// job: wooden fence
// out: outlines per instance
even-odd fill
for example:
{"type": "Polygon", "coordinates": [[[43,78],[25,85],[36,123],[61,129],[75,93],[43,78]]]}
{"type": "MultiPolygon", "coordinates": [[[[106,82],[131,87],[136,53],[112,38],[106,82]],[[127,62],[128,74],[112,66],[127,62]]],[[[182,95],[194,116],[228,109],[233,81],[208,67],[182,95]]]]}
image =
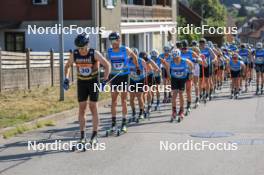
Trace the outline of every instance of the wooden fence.
{"type": "MultiPolygon", "coordinates": [[[[27,49],[26,53],[22,53],[2,51],[0,48],[0,92],[9,89],[29,89],[33,87],[45,85],[46,86],[54,86],[55,84],[59,84],[59,53],[54,53],[52,49],[50,52],[31,52],[27,49]]],[[[70,52],[64,54],[64,63],[66,63],[70,56],[70,52]]],[[[73,68],[72,66],[72,73],[74,74],[73,68]]]]}

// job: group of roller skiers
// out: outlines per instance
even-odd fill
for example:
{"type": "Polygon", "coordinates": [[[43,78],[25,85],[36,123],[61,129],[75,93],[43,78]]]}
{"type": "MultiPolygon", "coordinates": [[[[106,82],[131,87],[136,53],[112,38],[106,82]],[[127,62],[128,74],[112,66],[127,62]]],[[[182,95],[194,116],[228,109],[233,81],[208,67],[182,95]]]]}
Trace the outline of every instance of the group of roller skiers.
{"type": "Polygon", "coordinates": [[[76,37],[75,42],[76,48],[72,54],[65,67],[65,72],[64,89],[68,91],[69,85],[70,67],[75,63],[77,70],[77,90],[79,105],[80,143],[86,143],[86,135],[85,131],[86,127],[85,112],[88,104],[92,114],[93,130],[90,140],[91,144],[97,143],[97,136],[99,122],[97,102],[99,95],[99,90],[94,88],[94,84],[101,84],[102,87],[108,84],[113,88],[111,91],[111,125],[106,135],[117,132],[117,134],[126,133],[128,124],[132,122],[138,123],[149,117],[151,111],[159,110],[161,103],[172,103],[172,112],[170,118],[170,122],[181,122],[183,118],[189,114],[191,110],[191,105],[193,101],[196,108],[202,100],[205,103],[211,100],[216,90],[221,90],[224,81],[230,80],[231,98],[238,98],[244,85],[246,92],[253,78],[253,68],[256,72],[256,94],[263,94],[264,74],[264,51],[262,43],[256,43],[256,49],[251,48],[246,44],[241,44],[238,49],[234,44],[225,45],[220,48],[203,38],[198,41],[193,41],[190,43],[186,40],[176,42],[174,46],[169,45],[164,47],[160,54],[158,50],[153,50],[148,53],[143,51],[139,52],[137,48],[131,48],[121,45],[121,38],[118,32],[114,32],[109,35],[109,39],[111,46],[107,51],[106,58],[98,51],[89,47],[89,37],[85,34],[81,34],[76,37]],[[117,106],[119,93],[121,97],[122,115],[121,127],[117,127],[117,106]],[[115,87],[122,86],[126,89],[125,85],[134,85],[137,89],[119,92],[115,87]],[[132,114],[128,117],[127,101],[128,95],[132,114]],[[103,80],[98,77],[100,67],[104,69],[104,73],[103,80]],[[162,88],[164,94],[162,100],[160,88],[161,85],[171,88],[162,88]],[[148,87],[153,90],[144,91],[144,86],[148,87]],[[194,89],[195,99],[192,99],[194,89]],[[151,87],[155,86],[155,92],[151,87]]]}

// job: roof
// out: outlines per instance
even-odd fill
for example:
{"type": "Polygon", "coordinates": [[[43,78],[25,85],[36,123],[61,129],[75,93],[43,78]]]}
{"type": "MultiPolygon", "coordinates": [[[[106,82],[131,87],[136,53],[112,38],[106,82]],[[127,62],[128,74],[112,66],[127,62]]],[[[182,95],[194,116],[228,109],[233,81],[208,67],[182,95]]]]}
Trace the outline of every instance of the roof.
{"type": "Polygon", "coordinates": [[[249,37],[254,38],[260,38],[262,33],[263,31],[264,33],[264,25],[256,31],[250,33],[249,36],[249,37]]]}
{"type": "Polygon", "coordinates": [[[197,13],[193,10],[185,5],[181,2],[178,1],[179,13],[179,15],[184,17],[187,21],[188,23],[196,25],[200,25],[201,22],[203,18],[197,13]]]}
{"type": "Polygon", "coordinates": [[[20,22],[5,21],[0,21],[0,29],[7,28],[11,29],[10,28],[12,29],[13,28],[18,28],[20,24],[20,22]]]}

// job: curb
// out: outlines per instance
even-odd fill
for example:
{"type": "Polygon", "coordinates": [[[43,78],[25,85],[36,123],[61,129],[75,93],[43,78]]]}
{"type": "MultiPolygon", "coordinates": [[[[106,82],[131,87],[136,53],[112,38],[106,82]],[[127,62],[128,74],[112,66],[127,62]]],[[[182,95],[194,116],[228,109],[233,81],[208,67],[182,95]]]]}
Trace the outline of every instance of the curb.
{"type": "MultiPolygon", "coordinates": [[[[32,126],[38,123],[39,122],[43,121],[48,120],[58,121],[72,116],[77,114],[78,110],[78,108],[75,108],[68,110],[53,114],[36,119],[32,120],[33,121],[26,122],[20,125],[22,125],[28,127],[32,126]]],[[[16,128],[18,126],[10,126],[12,127],[8,127],[0,129],[0,135],[2,136],[4,132],[11,130],[16,128]]],[[[98,102],[98,106],[101,106],[106,104],[109,103],[110,99],[111,98],[108,98],[98,102]]]]}

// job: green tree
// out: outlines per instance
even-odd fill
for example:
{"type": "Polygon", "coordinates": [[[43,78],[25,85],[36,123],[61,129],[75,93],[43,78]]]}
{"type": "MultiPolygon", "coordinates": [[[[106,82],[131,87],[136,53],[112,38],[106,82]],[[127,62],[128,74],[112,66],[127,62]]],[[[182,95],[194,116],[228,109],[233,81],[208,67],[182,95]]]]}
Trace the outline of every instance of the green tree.
{"type": "MultiPolygon", "coordinates": [[[[178,40],[184,40],[184,39],[188,40],[189,43],[191,43],[191,41],[195,40],[199,40],[201,37],[201,35],[195,34],[178,34],[178,40]]],[[[180,27],[185,27],[187,24],[186,19],[184,17],[178,16],[177,19],[177,26],[180,27]]]]}
{"type": "Polygon", "coordinates": [[[219,0],[190,0],[190,5],[192,9],[200,14],[205,20],[208,25],[216,27],[221,26],[225,26],[226,24],[226,20],[227,12],[225,6],[220,3],[219,0]]]}

